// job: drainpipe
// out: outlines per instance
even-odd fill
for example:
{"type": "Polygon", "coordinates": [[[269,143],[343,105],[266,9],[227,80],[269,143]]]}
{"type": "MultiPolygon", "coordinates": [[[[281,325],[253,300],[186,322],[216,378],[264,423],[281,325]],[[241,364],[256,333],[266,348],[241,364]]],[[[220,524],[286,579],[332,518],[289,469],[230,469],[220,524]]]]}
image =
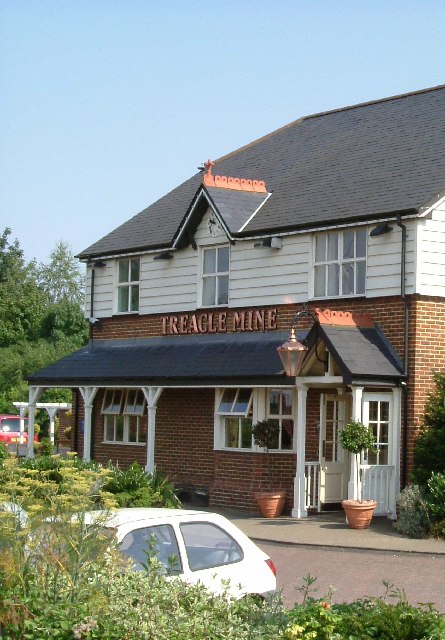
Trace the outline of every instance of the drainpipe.
{"type": "Polygon", "coordinates": [[[409,376],[409,370],[408,366],[409,356],[409,303],[406,297],[406,237],[407,239],[406,225],[401,222],[401,215],[398,214],[396,224],[401,229],[402,235],[401,258],[401,282],[400,287],[401,293],[401,297],[404,303],[404,340],[403,363],[403,373],[404,383],[402,387],[403,397],[402,454],[403,462],[401,472],[401,488],[403,489],[407,483],[407,464],[408,442],[408,388],[406,382],[409,376]]]}

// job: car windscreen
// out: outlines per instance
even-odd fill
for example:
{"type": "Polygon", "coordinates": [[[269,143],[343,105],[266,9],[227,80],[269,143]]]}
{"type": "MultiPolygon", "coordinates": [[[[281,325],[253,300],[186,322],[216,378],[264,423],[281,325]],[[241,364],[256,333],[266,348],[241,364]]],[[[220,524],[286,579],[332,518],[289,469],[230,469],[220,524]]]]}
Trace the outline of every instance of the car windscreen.
{"type": "MultiPolygon", "coordinates": [[[[0,428],[2,431],[13,432],[19,432],[20,428],[20,419],[18,418],[5,418],[0,421],[0,428]]],[[[25,428],[27,428],[27,418],[25,421],[25,428]]]]}
{"type": "Polygon", "coordinates": [[[119,546],[121,552],[133,560],[135,569],[142,570],[148,563],[150,557],[156,557],[161,566],[163,573],[169,574],[175,574],[182,573],[182,565],[180,555],[174,530],[171,525],[163,524],[165,525],[154,525],[135,529],[125,535],[119,546]]]}

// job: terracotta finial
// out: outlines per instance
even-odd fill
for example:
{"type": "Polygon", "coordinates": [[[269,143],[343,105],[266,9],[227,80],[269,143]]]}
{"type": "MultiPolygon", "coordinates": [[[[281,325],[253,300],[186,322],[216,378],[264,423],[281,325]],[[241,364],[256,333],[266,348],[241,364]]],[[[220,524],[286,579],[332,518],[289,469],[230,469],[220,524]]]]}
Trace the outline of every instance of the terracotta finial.
{"type": "Polygon", "coordinates": [[[204,165],[204,166],[207,171],[207,173],[208,175],[212,175],[212,169],[215,165],[215,163],[209,159],[208,160],[204,165]]]}

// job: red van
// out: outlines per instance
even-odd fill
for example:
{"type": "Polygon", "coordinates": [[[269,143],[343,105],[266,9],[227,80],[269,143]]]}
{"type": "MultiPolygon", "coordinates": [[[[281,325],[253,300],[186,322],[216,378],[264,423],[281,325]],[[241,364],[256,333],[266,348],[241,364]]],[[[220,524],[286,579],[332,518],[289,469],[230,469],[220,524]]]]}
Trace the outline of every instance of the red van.
{"type": "MultiPolygon", "coordinates": [[[[0,441],[9,444],[15,444],[20,443],[20,417],[16,415],[0,415],[0,441]]],[[[23,443],[27,443],[28,435],[26,431],[28,421],[25,417],[25,430],[23,434],[23,443]]],[[[34,440],[38,440],[36,436],[34,440]]]]}

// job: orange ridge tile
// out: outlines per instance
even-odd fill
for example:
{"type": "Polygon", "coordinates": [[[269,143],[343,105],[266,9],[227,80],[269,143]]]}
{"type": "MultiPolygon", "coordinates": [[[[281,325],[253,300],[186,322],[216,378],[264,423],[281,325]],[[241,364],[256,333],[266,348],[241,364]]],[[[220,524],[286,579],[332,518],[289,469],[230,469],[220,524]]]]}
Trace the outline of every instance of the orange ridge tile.
{"type": "Polygon", "coordinates": [[[338,326],[353,326],[365,328],[374,328],[374,323],[370,315],[347,311],[339,311],[328,309],[322,310],[318,308],[314,310],[321,325],[322,324],[326,324],[338,326]]]}

